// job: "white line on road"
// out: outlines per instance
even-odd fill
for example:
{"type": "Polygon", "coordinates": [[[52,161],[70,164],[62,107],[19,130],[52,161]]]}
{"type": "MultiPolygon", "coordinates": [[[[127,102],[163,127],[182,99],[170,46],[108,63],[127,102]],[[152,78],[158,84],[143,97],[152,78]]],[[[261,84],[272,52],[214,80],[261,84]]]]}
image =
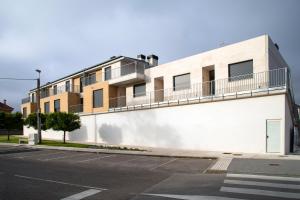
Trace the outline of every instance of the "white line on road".
{"type": "Polygon", "coordinates": [[[90,189],[85,191],[84,191],[73,195],[62,199],[60,200],[80,200],[87,197],[94,195],[102,191],[100,190],[90,189]]]}
{"type": "Polygon", "coordinates": [[[142,195],[152,196],[161,197],[171,198],[175,199],[188,200],[242,200],[244,199],[232,198],[217,196],[208,196],[192,195],[181,195],[165,194],[155,194],[143,193],[142,195]]]}
{"type": "Polygon", "coordinates": [[[176,158],[172,158],[174,159],[171,159],[168,161],[154,167],[150,169],[151,171],[163,166],[164,166],[170,163],[175,161],[176,160],[178,159],[176,158]]]}
{"type": "Polygon", "coordinates": [[[45,179],[33,177],[26,176],[15,174],[17,175],[13,175],[16,177],[26,179],[39,181],[48,182],[60,184],[72,186],[85,188],[92,189],[102,190],[106,190],[108,189],[96,187],[83,185],[76,184],[70,183],[59,181],[52,180],[48,179],[45,179]]]}
{"type": "Polygon", "coordinates": [[[100,159],[109,157],[113,157],[116,155],[109,155],[105,156],[99,157],[87,159],[78,161],[76,163],[88,162],[89,161],[100,159]]]}
{"type": "Polygon", "coordinates": [[[68,158],[72,158],[77,156],[86,155],[86,153],[80,153],[82,154],[69,155],[57,157],[45,159],[39,159],[42,161],[48,161],[60,159],[68,158]]]}
{"type": "Polygon", "coordinates": [[[275,197],[286,198],[299,199],[300,195],[300,193],[282,192],[266,190],[253,189],[243,188],[225,187],[221,187],[220,191],[223,192],[233,193],[246,194],[257,195],[275,197]]]}
{"type": "Polygon", "coordinates": [[[285,184],[275,183],[265,182],[249,181],[232,180],[224,180],[224,183],[227,184],[231,184],[246,185],[257,186],[270,187],[279,188],[296,189],[300,189],[300,185],[294,184],[285,184]]]}
{"type": "Polygon", "coordinates": [[[33,154],[21,156],[12,157],[12,158],[16,158],[21,159],[31,157],[39,156],[43,156],[54,155],[63,153],[65,152],[57,152],[53,153],[55,152],[49,152],[51,153],[47,152],[48,153],[44,152],[45,153],[41,152],[41,154],[33,154]]]}
{"type": "Polygon", "coordinates": [[[236,178],[242,178],[257,179],[272,180],[287,181],[291,181],[295,182],[299,181],[300,183],[300,178],[294,177],[290,177],[274,176],[261,175],[245,174],[227,174],[227,177],[236,178]]]}

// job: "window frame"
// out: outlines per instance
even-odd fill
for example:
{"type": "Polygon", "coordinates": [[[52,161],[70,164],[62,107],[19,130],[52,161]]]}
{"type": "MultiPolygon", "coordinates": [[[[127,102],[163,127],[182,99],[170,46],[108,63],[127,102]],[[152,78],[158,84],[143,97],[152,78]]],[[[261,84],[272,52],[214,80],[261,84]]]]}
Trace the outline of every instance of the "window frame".
{"type": "Polygon", "coordinates": [[[45,114],[50,113],[50,102],[48,101],[49,102],[44,102],[44,112],[45,114]],[[48,105],[48,112],[46,112],[46,105],[48,105]]]}
{"type": "Polygon", "coordinates": [[[112,74],[111,73],[112,71],[111,66],[107,66],[109,67],[105,67],[104,70],[104,79],[105,81],[110,80],[111,80],[112,76],[111,77],[112,74]],[[105,77],[107,76],[107,69],[109,72],[109,78],[105,77]]]}
{"type": "Polygon", "coordinates": [[[71,89],[70,84],[70,80],[67,80],[65,83],[65,90],[66,92],[70,92],[70,87],[71,89]]]}
{"type": "Polygon", "coordinates": [[[57,85],[54,85],[53,88],[53,95],[56,95],[57,93],[57,85]]]}
{"type": "Polygon", "coordinates": [[[60,112],[60,99],[56,99],[55,101],[54,99],[54,112],[60,112]],[[58,111],[57,109],[55,105],[56,105],[56,102],[59,102],[58,106],[59,104],[58,111]]]}
{"type": "Polygon", "coordinates": [[[103,89],[96,89],[98,90],[93,90],[92,96],[93,100],[93,108],[99,108],[103,107],[104,102],[103,101],[103,89]],[[96,91],[97,93],[99,90],[100,94],[99,105],[96,105],[95,103],[96,101],[95,100],[96,96],[95,98],[96,91]],[[102,95],[102,99],[101,97],[102,95]]]}
{"type": "Polygon", "coordinates": [[[191,76],[190,78],[191,73],[183,73],[185,74],[181,74],[173,76],[173,91],[177,91],[189,89],[191,88],[191,76]],[[176,77],[185,76],[185,75],[189,75],[189,83],[188,87],[184,88],[176,89],[175,81],[176,77]]]}
{"type": "Polygon", "coordinates": [[[22,114],[23,118],[27,118],[27,107],[23,107],[22,112],[22,114]],[[24,111],[25,111],[25,112],[24,113],[24,111]]]}
{"type": "Polygon", "coordinates": [[[252,79],[253,77],[254,70],[253,59],[250,59],[246,60],[238,62],[228,64],[228,81],[231,82],[243,80],[248,79],[252,79]],[[247,63],[248,62],[252,62],[252,73],[245,74],[236,76],[231,76],[231,68],[229,68],[233,65],[245,63],[247,63]],[[241,78],[233,78],[235,77],[241,77],[241,78]],[[242,77],[240,76],[244,76],[246,77],[242,77]]]}
{"type": "Polygon", "coordinates": [[[139,97],[146,96],[146,87],[146,83],[138,83],[140,84],[135,84],[133,87],[133,96],[134,98],[139,97]],[[142,93],[138,93],[138,96],[135,91],[136,89],[136,87],[141,86],[144,85],[145,89],[145,91],[142,93]]]}

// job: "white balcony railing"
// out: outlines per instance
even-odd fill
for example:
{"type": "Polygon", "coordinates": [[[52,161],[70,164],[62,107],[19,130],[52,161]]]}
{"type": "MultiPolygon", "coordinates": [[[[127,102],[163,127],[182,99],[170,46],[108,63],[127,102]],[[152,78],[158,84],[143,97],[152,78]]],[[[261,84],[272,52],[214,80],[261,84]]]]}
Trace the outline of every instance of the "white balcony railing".
{"type": "Polygon", "coordinates": [[[223,79],[194,84],[190,85],[190,83],[184,84],[175,88],[170,88],[159,90],[145,92],[137,97],[129,97],[123,96],[115,98],[111,98],[109,102],[110,107],[113,111],[117,108],[121,108],[130,109],[127,107],[137,107],[150,106],[153,104],[168,104],[171,102],[178,102],[182,100],[196,100],[217,98],[221,98],[227,96],[236,96],[242,94],[248,93],[252,95],[252,93],[261,92],[272,90],[290,89],[290,79],[289,73],[287,68],[282,68],[269,71],[262,72],[227,78],[228,79],[223,79]]]}
{"type": "Polygon", "coordinates": [[[107,68],[103,70],[103,77],[105,81],[109,81],[110,84],[119,84],[132,82],[137,81],[144,80],[144,72],[146,64],[146,63],[136,61],[126,64],[124,64],[120,67],[116,68],[107,68]]]}

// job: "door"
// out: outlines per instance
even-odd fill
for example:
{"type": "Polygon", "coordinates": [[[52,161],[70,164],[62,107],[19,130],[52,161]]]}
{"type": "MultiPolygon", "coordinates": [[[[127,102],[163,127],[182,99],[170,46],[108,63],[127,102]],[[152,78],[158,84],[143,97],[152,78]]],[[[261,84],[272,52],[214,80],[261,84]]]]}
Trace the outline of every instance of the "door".
{"type": "Polygon", "coordinates": [[[267,120],[267,152],[270,153],[279,153],[280,151],[280,134],[281,124],[281,120],[267,120]]]}

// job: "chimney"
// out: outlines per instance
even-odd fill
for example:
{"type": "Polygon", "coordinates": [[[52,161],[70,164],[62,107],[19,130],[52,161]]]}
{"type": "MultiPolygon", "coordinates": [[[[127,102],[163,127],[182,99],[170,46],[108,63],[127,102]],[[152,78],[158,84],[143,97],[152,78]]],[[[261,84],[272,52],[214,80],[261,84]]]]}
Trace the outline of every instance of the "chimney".
{"type": "Polygon", "coordinates": [[[146,57],[144,54],[141,54],[137,55],[137,57],[140,61],[141,60],[145,61],[146,57]]]}
{"type": "Polygon", "coordinates": [[[3,102],[6,106],[6,99],[4,99],[3,102]]]}
{"type": "Polygon", "coordinates": [[[147,60],[150,66],[153,67],[158,65],[158,56],[157,56],[153,54],[152,55],[148,55],[147,58],[147,60]]]}

